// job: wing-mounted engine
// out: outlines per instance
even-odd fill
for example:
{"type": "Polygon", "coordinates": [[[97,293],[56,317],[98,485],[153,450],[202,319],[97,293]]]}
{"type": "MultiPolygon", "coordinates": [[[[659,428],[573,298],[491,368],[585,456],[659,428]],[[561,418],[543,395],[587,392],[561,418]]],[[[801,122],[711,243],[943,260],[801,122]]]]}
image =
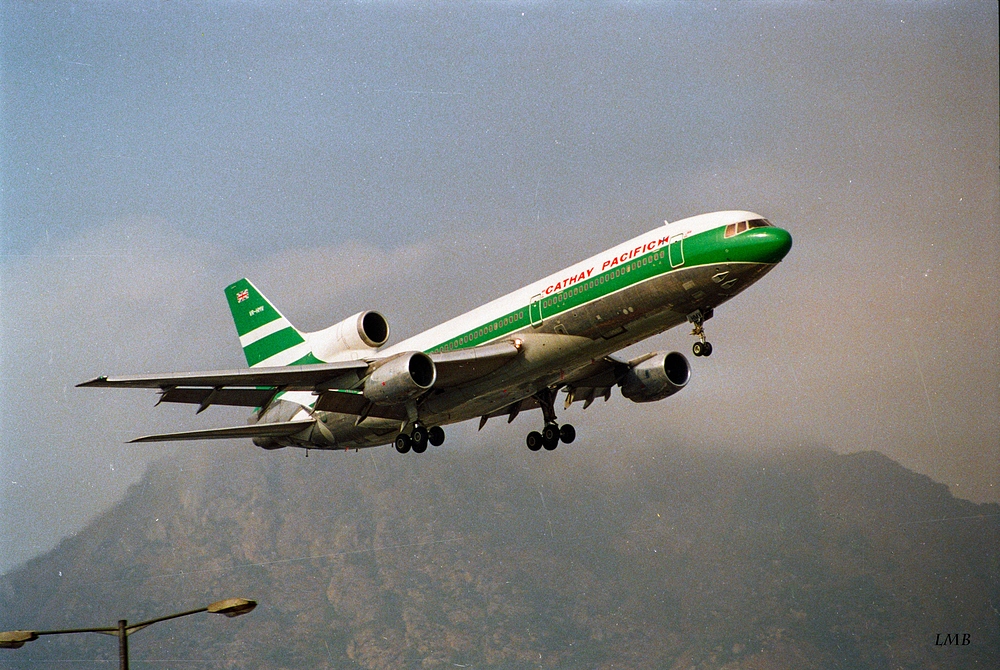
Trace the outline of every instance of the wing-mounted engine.
{"type": "Polygon", "coordinates": [[[689,381],[691,374],[690,366],[685,356],[677,352],[664,353],[658,352],[633,364],[620,383],[622,395],[634,402],[652,402],[668,397],[682,389],[689,381]]]}
{"type": "Polygon", "coordinates": [[[323,330],[303,334],[312,352],[318,359],[327,362],[358,359],[373,353],[388,340],[389,328],[387,321],[383,315],[376,311],[363,311],[323,330]]]}
{"type": "Polygon", "coordinates": [[[402,353],[387,359],[376,368],[365,382],[362,393],[366,399],[376,404],[391,405],[403,403],[416,397],[433,386],[437,373],[433,360],[427,354],[418,351],[402,353]]]}

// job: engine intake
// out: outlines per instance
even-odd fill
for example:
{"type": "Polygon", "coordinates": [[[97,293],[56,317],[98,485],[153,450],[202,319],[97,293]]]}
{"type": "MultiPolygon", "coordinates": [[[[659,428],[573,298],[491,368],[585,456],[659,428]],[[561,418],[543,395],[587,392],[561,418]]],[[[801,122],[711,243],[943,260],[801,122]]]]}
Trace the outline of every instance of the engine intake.
{"type": "Polygon", "coordinates": [[[389,327],[387,321],[381,313],[369,310],[355,314],[340,322],[323,330],[304,334],[307,341],[314,355],[321,360],[329,362],[340,360],[360,358],[374,351],[389,339],[389,327]]]}
{"type": "Polygon", "coordinates": [[[399,354],[383,362],[369,377],[364,384],[363,391],[365,398],[377,404],[399,404],[416,397],[421,393],[432,387],[436,379],[436,369],[431,357],[419,351],[399,354]]]}
{"type": "Polygon", "coordinates": [[[657,401],[670,396],[682,389],[690,381],[691,371],[686,357],[676,351],[668,353],[657,353],[632,367],[620,383],[623,396],[637,403],[657,401]]]}

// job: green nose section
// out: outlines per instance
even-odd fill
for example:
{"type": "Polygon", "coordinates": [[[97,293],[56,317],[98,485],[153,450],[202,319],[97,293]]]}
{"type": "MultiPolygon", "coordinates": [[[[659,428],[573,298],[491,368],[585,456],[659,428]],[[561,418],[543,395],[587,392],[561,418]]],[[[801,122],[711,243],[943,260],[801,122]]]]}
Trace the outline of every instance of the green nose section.
{"type": "Polygon", "coordinates": [[[746,234],[746,241],[755,260],[762,263],[776,263],[782,260],[792,247],[792,238],[789,232],[783,229],[775,227],[767,227],[753,230],[746,234]]]}

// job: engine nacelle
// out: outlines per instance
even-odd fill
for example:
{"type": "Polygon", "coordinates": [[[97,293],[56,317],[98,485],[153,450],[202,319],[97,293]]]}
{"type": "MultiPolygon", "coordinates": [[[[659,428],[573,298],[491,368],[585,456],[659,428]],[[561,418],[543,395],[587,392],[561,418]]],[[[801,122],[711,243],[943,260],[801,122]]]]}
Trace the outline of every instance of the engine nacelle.
{"type": "Polygon", "coordinates": [[[303,334],[314,355],[319,359],[327,362],[356,359],[369,355],[388,340],[389,328],[387,321],[383,315],[376,311],[363,311],[323,330],[303,334]]]}
{"type": "Polygon", "coordinates": [[[677,352],[658,353],[632,367],[620,383],[623,396],[635,402],[649,402],[663,399],[681,390],[689,381],[691,374],[690,366],[685,356],[677,352]]]}
{"type": "Polygon", "coordinates": [[[418,351],[399,354],[387,360],[374,370],[364,384],[363,391],[365,398],[377,404],[398,404],[414,398],[431,387],[436,379],[436,369],[432,359],[426,354],[418,351]]]}

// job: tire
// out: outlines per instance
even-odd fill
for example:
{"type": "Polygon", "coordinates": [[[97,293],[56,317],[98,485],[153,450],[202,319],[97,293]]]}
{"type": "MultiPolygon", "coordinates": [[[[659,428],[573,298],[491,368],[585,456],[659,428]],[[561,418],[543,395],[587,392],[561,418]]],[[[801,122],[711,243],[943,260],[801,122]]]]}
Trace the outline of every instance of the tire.
{"type": "Polygon", "coordinates": [[[559,428],[557,424],[552,423],[550,424],[546,424],[542,432],[542,444],[546,450],[554,450],[558,445],[560,437],[559,428]]]}
{"type": "Polygon", "coordinates": [[[445,434],[443,429],[437,425],[428,429],[428,440],[431,446],[437,447],[442,445],[445,440],[445,434]]]}
{"type": "Polygon", "coordinates": [[[416,425],[413,429],[410,435],[411,444],[415,453],[422,453],[427,449],[428,436],[428,432],[426,428],[420,425],[416,425]]]}
{"type": "Polygon", "coordinates": [[[710,356],[712,354],[713,348],[711,344],[712,343],[706,342],[704,345],[703,353],[702,355],[706,357],[710,356]]]}
{"type": "Polygon", "coordinates": [[[531,431],[527,436],[526,441],[527,447],[532,451],[538,451],[542,446],[542,435],[536,431],[531,431]]]}
{"type": "Polygon", "coordinates": [[[698,341],[693,344],[692,349],[693,356],[700,357],[703,355],[704,347],[703,342],[698,341]]]}
{"type": "Polygon", "coordinates": [[[394,445],[397,452],[404,454],[410,451],[411,445],[411,441],[408,435],[401,433],[396,437],[394,445]]]}
{"type": "Polygon", "coordinates": [[[559,437],[562,442],[568,444],[572,443],[575,440],[576,434],[575,428],[569,424],[565,424],[559,428],[559,437]]]}

